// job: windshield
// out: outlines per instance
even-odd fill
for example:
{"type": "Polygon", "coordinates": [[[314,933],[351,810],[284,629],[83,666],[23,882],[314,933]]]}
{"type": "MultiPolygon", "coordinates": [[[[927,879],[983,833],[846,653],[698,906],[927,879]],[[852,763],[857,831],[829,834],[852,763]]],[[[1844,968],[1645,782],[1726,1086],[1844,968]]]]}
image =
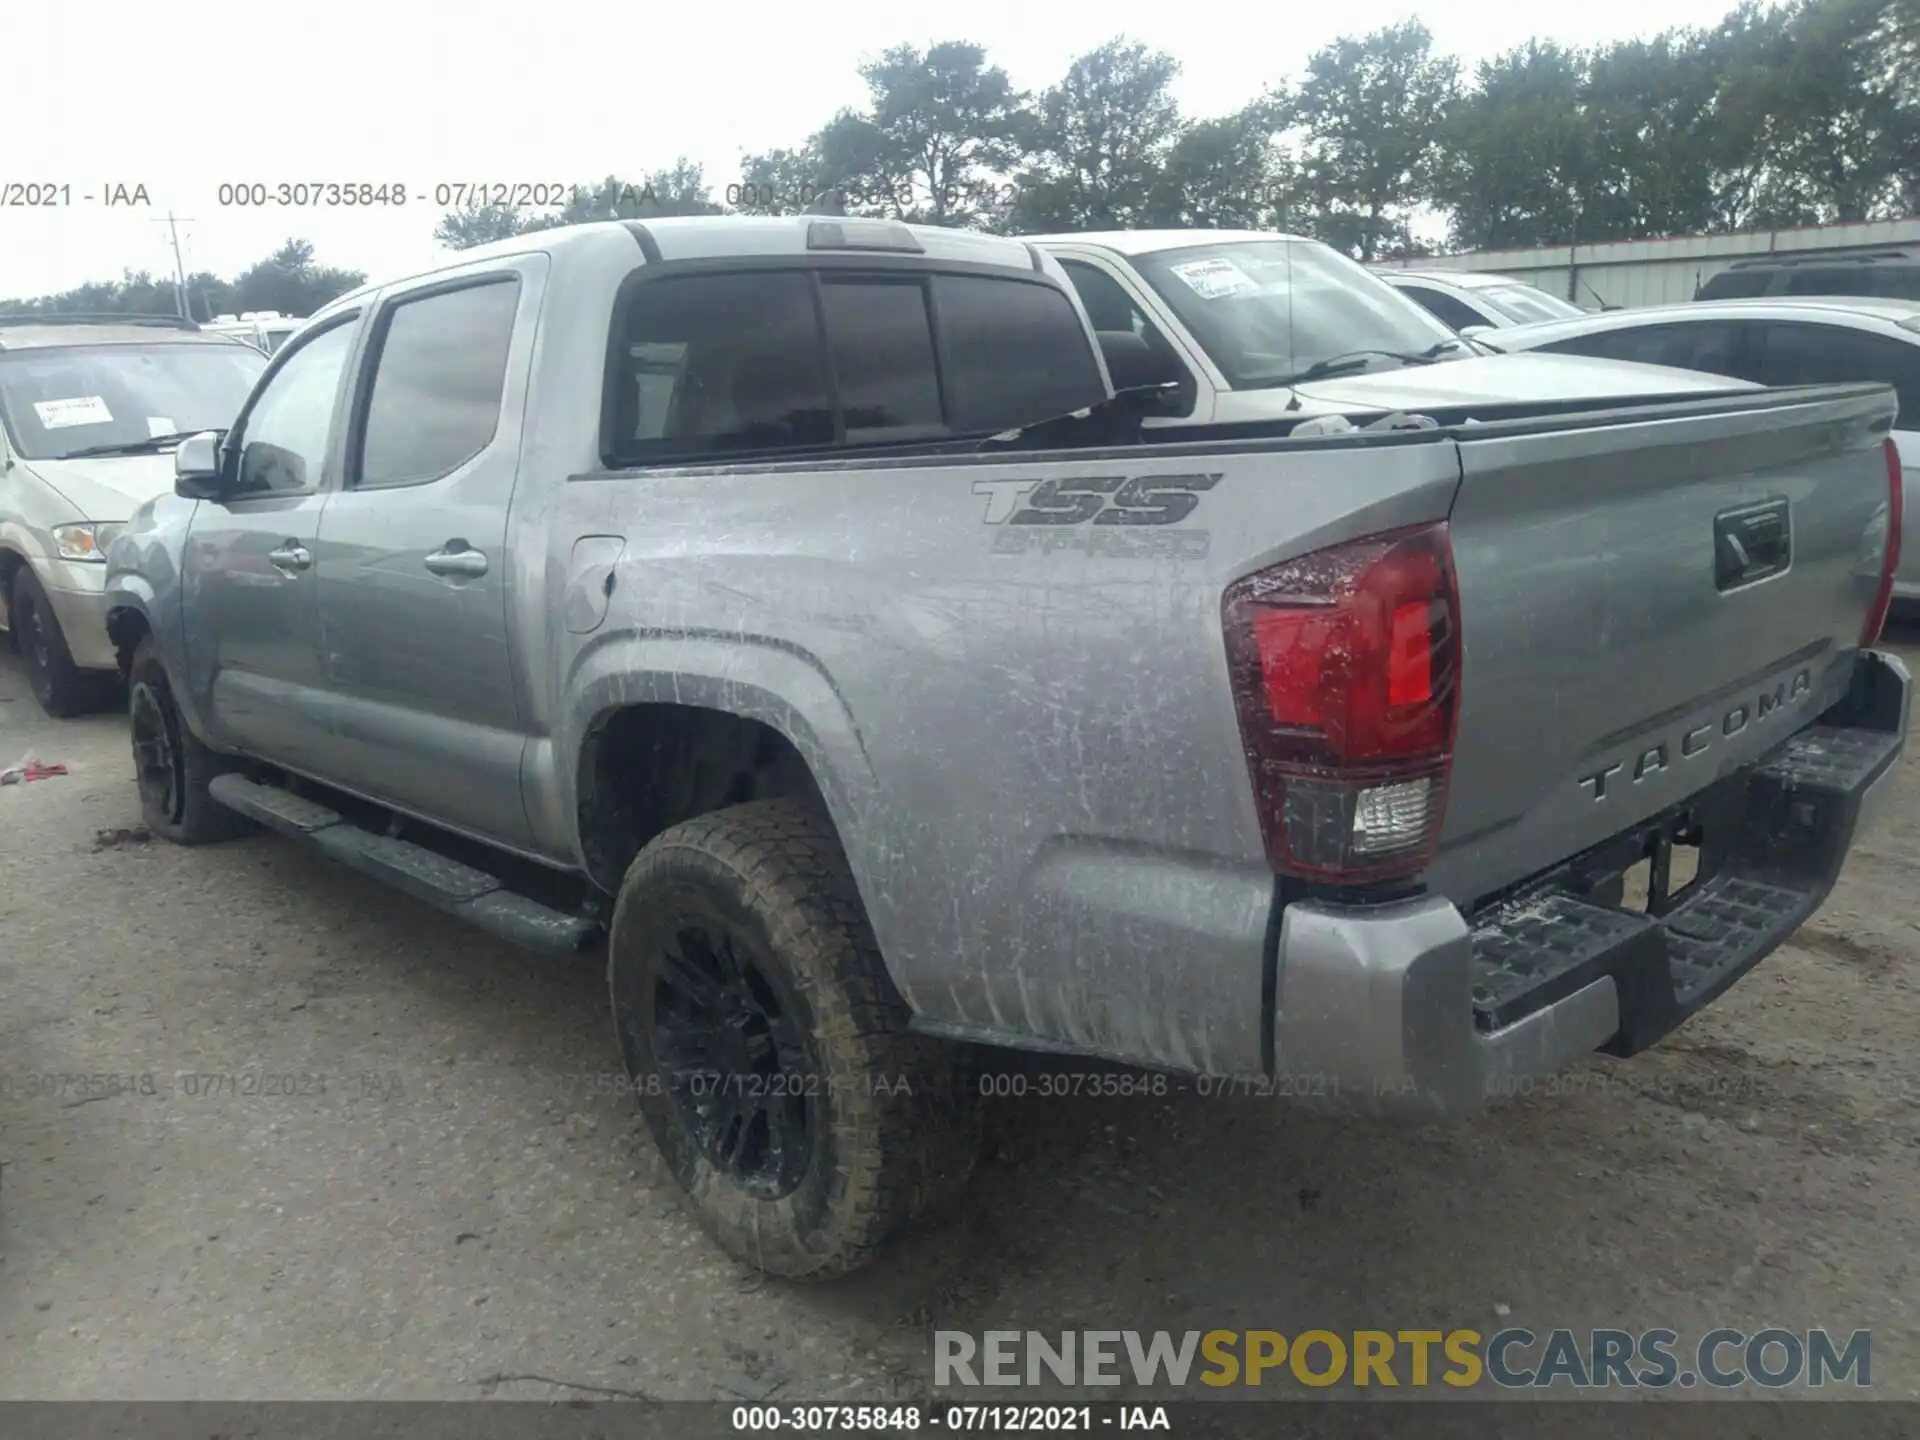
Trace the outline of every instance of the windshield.
{"type": "Polygon", "coordinates": [[[28,349],[0,355],[0,411],[17,452],[25,459],[53,459],[94,447],[138,444],[160,435],[229,427],[268,360],[262,352],[244,345],[162,342],[28,349]]]}
{"type": "MultiPolygon", "coordinates": [[[[1316,241],[1274,240],[1196,246],[1135,257],[1134,263],[1236,390],[1273,385],[1320,362],[1366,350],[1418,355],[1441,343],[1458,341],[1453,331],[1415,302],[1353,261],[1316,241]]],[[[1395,365],[1390,355],[1368,356],[1367,364],[1395,365]]],[[[1464,357],[1474,352],[1457,343],[1446,358],[1464,357]]]]}
{"type": "Polygon", "coordinates": [[[1530,285],[1516,283],[1479,288],[1473,292],[1474,297],[1510,320],[1521,323],[1577,317],[1585,313],[1578,306],[1530,285]]]}

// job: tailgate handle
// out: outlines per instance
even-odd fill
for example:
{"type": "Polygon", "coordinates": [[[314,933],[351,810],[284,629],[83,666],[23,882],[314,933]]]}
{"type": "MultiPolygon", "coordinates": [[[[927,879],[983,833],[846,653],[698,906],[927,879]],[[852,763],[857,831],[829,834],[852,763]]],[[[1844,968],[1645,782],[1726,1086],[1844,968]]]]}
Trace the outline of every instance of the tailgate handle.
{"type": "Polygon", "coordinates": [[[1714,520],[1714,541],[1716,588],[1723,592],[1749,585],[1785,571],[1791,565],[1792,551],[1789,502],[1783,498],[1724,512],[1714,520]]]}

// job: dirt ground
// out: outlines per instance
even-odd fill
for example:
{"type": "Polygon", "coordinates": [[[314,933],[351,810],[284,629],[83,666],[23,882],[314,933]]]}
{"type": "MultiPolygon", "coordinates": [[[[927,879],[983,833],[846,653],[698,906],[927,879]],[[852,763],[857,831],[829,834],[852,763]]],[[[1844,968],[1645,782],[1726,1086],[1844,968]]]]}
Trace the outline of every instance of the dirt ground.
{"type": "MultiPolygon", "coordinates": [[[[12,657],[0,660],[0,765],[30,751],[71,771],[0,795],[0,1398],[565,1398],[572,1394],[795,1401],[925,1394],[935,1329],[1554,1328],[1871,1327],[1875,1395],[1920,1399],[1920,1055],[1920,758],[1908,759],[1893,815],[1858,847],[1824,912],[1721,1002],[1635,1062],[1597,1062],[1561,1094],[1536,1093],[1458,1129],[1388,1129],[1308,1116],[1271,1101],[1078,1099],[996,1101],[991,1151],[953,1223],[905,1242],[871,1271],[825,1289],[764,1282],[723,1257],[681,1211],[622,1095],[598,966],[529,957],[273,837],[187,852],[141,832],[122,718],[45,721],[12,657]],[[102,1095],[39,1077],[133,1076],[134,1092],[102,1095]]],[[[1920,661],[1920,630],[1892,637],[1920,661]]]]}

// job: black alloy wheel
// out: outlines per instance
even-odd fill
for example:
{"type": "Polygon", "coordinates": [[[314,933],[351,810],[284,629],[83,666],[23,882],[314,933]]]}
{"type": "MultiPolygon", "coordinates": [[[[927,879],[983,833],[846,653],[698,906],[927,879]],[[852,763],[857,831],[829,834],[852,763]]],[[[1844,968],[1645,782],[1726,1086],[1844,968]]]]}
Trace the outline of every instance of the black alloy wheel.
{"type": "Polygon", "coordinates": [[[717,923],[686,923],[674,930],[660,959],[651,1014],[653,1052],[677,1121],[694,1147],[744,1191],[762,1200],[777,1200],[795,1191],[806,1175],[818,1136],[819,1069],[810,1058],[800,998],[782,991],[777,968],[764,962],[750,938],[717,923]]]}

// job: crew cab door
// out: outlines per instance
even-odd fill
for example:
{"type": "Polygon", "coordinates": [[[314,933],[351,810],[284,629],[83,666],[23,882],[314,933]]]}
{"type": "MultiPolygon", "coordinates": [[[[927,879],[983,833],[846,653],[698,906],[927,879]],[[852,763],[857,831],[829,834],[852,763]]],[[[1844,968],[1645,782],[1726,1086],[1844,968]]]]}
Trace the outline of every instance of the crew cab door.
{"type": "Polygon", "coordinates": [[[302,337],[276,358],[235,423],[224,446],[234,483],[226,498],[198,503],[182,559],[188,682],[215,741],[267,759],[305,768],[322,733],[326,677],[319,646],[313,550],[319,522],[338,468],[350,363],[364,316],[353,311],[302,337]]]}
{"type": "Polygon", "coordinates": [[[329,727],[320,778],[483,838],[518,846],[529,836],[519,774],[527,737],[506,623],[514,560],[506,550],[508,511],[516,480],[524,404],[547,260],[536,254],[494,262],[384,292],[372,318],[355,388],[339,487],[321,520],[315,548],[320,636],[336,723],[329,727]]]}

